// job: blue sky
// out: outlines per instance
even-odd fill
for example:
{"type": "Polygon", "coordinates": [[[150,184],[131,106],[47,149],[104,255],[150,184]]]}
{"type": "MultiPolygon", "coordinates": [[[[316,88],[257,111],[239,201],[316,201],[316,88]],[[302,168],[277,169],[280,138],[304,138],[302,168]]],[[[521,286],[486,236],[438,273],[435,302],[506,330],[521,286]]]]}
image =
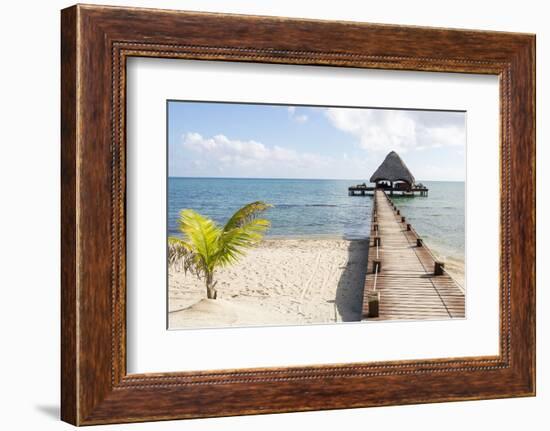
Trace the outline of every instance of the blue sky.
{"type": "Polygon", "coordinates": [[[462,112],[423,111],[353,108],[330,108],[322,107],[169,101],[168,109],[169,176],[202,177],[303,178],[318,178],[367,180],[391,149],[397,151],[418,180],[445,180],[464,181],[465,171],[466,114],[462,112]]]}

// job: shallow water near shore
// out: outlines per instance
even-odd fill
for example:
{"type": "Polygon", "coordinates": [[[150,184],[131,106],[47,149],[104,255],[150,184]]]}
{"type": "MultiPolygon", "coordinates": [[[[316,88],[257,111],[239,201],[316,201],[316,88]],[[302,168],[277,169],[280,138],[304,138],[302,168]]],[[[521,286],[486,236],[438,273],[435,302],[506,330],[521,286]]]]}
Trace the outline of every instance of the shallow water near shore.
{"type": "MultiPolygon", "coordinates": [[[[168,235],[179,236],[177,221],[180,209],[191,208],[222,224],[240,207],[250,202],[261,200],[274,205],[266,214],[272,225],[267,234],[267,239],[304,238],[326,238],[365,239],[369,236],[372,207],[372,197],[349,197],[347,187],[366,181],[355,180],[279,179],[197,178],[168,178],[168,235]]],[[[464,265],[465,237],[465,182],[442,182],[420,181],[429,188],[429,195],[425,197],[392,197],[395,203],[438,257],[445,261],[451,267],[459,268],[464,265]]]]}

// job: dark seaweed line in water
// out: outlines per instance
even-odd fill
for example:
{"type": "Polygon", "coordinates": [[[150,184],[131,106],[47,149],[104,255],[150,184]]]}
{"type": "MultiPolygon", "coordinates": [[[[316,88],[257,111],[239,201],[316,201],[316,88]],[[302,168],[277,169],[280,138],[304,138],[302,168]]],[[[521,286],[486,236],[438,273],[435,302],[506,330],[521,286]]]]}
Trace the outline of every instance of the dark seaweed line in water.
{"type": "MultiPolygon", "coordinates": [[[[284,180],[232,179],[200,179],[169,179],[168,190],[168,234],[180,236],[177,221],[180,208],[192,208],[221,224],[242,204],[260,199],[275,205],[264,215],[272,222],[266,238],[338,237],[345,239],[367,238],[370,230],[371,198],[349,198],[346,191],[350,184],[348,180],[284,180]]],[[[464,183],[430,183],[430,197],[418,199],[394,197],[406,218],[412,222],[417,230],[437,249],[441,249],[444,255],[464,259],[464,183]]]]}
{"type": "Polygon", "coordinates": [[[340,205],[332,204],[272,204],[277,208],[288,208],[307,207],[337,207],[340,205]]]}

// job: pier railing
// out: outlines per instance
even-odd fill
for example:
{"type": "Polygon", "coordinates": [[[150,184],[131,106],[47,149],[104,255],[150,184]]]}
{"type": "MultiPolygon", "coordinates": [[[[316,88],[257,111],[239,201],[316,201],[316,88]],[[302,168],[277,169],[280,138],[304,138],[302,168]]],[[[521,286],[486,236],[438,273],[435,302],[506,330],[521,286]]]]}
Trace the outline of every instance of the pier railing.
{"type": "Polygon", "coordinates": [[[348,196],[373,196],[377,190],[382,190],[391,194],[402,196],[414,196],[417,194],[421,196],[428,196],[429,189],[423,185],[414,185],[410,187],[392,187],[368,186],[365,184],[360,184],[348,187],[348,196]]]}
{"type": "Polygon", "coordinates": [[[438,259],[425,243],[422,238],[387,194],[385,190],[376,190],[373,202],[369,248],[369,255],[363,301],[363,317],[370,319],[374,318],[389,319],[414,319],[448,317],[464,317],[464,289],[448,271],[445,267],[445,263],[438,259]]]}
{"type": "MultiPolygon", "coordinates": [[[[457,285],[464,293],[464,286],[456,280],[456,278],[445,268],[444,264],[444,260],[436,256],[430,248],[424,243],[423,238],[415,229],[410,223],[407,223],[407,228],[417,239],[421,239],[423,246],[424,250],[430,255],[434,262],[434,267],[436,263],[437,264],[442,264],[440,269],[450,277],[457,285]]],[[[406,218],[397,207],[397,206],[386,193],[384,193],[385,197],[390,203],[393,207],[396,214],[402,217],[402,222],[406,224],[406,218]]]]}

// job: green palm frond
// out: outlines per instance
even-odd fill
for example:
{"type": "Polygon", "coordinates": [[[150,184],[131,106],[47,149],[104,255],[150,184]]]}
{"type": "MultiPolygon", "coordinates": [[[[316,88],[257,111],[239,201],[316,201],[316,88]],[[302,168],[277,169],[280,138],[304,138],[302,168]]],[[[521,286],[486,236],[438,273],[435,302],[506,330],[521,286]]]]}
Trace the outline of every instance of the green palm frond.
{"type": "Polygon", "coordinates": [[[272,206],[262,202],[254,202],[241,208],[233,215],[222,229],[212,220],[201,215],[195,211],[188,209],[180,211],[179,228],[185,238],[168,237],[168,264],[175,267],[182,266],[185,272],[189,271],[198,277],[205,280],[207,289],[207,298],[216,299],[215,281],[213,279],[215,268],[234,264],[244,255],[246,250],[259,242],[270,225],[269,220],[256,218],[260,214],[272,206]]]}
{"type": "Polygon", "coordinates": [[[246,205],[234,213],[234,214],[228,221],[222,230],[225,232],[235,228],[238,228],[255,218],[261,213],[273,206],[261,201],[257,201],[246,205]]]}
{"type": "Polygon", "coordinates": [[[240,227],[234,228],[228,231],[224,231],[220,239],[220,245],[217,259],[222,267],[236,262],[239,258],[245,254],[245,249],[249,248],[261,241],[264,233],[270,226],[270,222],[265,219],[253,219],[244,224],[240,227]]]}
{"type": "Polygon", "coordinates": [[[207,218],[192,210],[188,209],[180,211],[180,229],[185,235],[188,242],[197,256],[197,263],[202,265],[207,269],[211,271],[215,265],[215,257],[218,252],[218,241],[222,231],[212,220],[207,218]]]}
{"type": "Polygon", "coordinates": [[[192,272],[200,278],[212,272],[215,265],[215,257],[218,251],[218,240],[222,230],[211,220],[192,210],[183,210],[180,212],[179,227],[186,238],[182,240],[174,237],[169,237],[168,258],[169,264],[176,265],[176,263],[183,265],[183,270],[192,272]]]}

